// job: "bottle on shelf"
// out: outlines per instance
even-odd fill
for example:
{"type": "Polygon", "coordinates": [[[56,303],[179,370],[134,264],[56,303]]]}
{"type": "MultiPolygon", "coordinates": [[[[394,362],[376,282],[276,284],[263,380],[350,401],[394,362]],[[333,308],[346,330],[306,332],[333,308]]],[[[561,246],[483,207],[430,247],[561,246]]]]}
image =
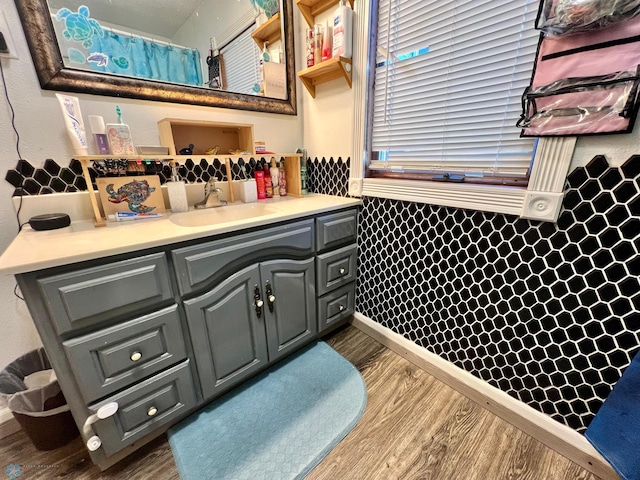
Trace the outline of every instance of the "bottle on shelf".
{"type": "Polygon", "coordinates": [[[266,198],[266,191],[264,171],[257,168],[254,173],[254,177],[256,182],[257,194],[257,200],[261,200],[266,198]]]}
{"type": "Polygon", "coordinates": [[[353,35],[353,10],[347,6],[345,0],[340,0],[340,4],[334,13],[333,22],[333,57],[343,57],[351,59],[352,57],[353,35]]]}
{"type": "Polygon", "coordinates": [[[271,165],[269,169],[272,183],[273,197],[280,197],[280,192],[279,181],[280,177],[278,164],[276,163],[275,158],[271,157],[271,165]]]}
{"type": "Polygon", "coordinates": [[[265,163],[263,168],[266,198],[272,198],[273,196],[273,187],[272,180],[269,168],[269,164],[265,163]]]}
{"type": "Polygon", "coordinates": [[[279,168],[279,178],[280,196],[286,196],[287,194],[286,185],[286,181],[285,162],[281,162],[279,168]]]}
{"type": "Polygon", "coordinates": [[[322,50],[322,60],[323,62],[332,58],[332,28],[328,20],[327,22],[324,34],[322,50]]]}

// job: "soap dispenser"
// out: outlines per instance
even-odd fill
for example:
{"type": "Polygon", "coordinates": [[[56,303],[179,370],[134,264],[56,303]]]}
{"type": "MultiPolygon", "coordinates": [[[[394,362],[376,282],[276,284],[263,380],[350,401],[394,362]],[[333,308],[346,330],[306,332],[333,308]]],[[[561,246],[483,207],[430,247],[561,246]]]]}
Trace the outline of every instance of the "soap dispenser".
{"type": "Polygon", "coordinates": [[[175,161],[171,161],[170,164],[172,172],[171,177],[171,181],[167,182],[167,188],[171,210],[173,213],[188,212],[188,202],[187,198],[186,185],[184,181],[179,178],[178,169],[179,164],[175,161]]]}

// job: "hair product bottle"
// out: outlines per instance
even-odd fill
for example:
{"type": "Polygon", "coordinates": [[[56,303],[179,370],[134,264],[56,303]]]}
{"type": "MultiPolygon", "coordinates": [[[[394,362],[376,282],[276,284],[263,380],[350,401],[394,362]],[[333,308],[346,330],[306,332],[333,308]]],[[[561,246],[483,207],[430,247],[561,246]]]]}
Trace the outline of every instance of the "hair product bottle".
{"type": "Polygon", "coordinates": [[[269,164],[265,162],[263,171],[264,175],[265,190],[266,192],[266,198],[272,198],[273,196],[273,187],[272,180],[269,168],[269,164]]]}
{"type": "Polygon", "coordinates": [[[264,170],[256,169],[254,173],[254,177],[256,182],[257,194],[257,200],[266,199],[266,192],[265,181],[264,170]]]}
{"type": "Polygon", "coordinates": [[[352,28],[353,22],[353,10],[347,6],[345,0],[340,0],[340,4],[334,13],[333,28],[333,57],[339,57],[352,58],[352,50],[353,32],[352,28]]]}

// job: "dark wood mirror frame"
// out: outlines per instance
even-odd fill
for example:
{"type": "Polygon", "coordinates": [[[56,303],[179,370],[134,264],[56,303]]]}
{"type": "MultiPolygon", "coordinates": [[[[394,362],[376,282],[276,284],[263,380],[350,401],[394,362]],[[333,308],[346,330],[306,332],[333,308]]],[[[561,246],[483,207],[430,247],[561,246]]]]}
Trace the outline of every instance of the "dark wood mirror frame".
{"type": "Polygon", "coordinates": [[[287,87],[288,98],[286,100],[228,92],[115,75],[78,70],[64,67],[46,0],[15,0],[40,84],[43,89],[147,100],[179,103],[295,115],[297,111],[296,99],[292,0],[283,0],[281,16],[283,18],[287,87]]]}

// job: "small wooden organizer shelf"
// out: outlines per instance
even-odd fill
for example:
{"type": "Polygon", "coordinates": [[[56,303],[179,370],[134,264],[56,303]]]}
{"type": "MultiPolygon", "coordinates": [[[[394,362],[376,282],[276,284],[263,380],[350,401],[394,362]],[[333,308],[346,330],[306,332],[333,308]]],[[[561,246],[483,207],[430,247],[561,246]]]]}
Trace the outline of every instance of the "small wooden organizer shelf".
{"type": "MultiPolygon", "coordinates": [[[[247,160],[251,158],[260,159],[265,158],[268,162],[272,157],[279,161],[284,158],[287,187],[287,195],[295,197],[302,197],[302,190],[300,168],[300,160],[303,154],[295,153],[274,153],[272,154],[226,155],[203,155],[195,154],[191,155],[151,156],[136,155],[132,156],[117,156],[118,160],[141,161],[151,160],[165,162],[176,160],[182,165],[186,159],[198,160],[205,159],[208,163],[212,163],[216,160],[222,161],[225,165],[227,176],[229,203],[235,203],[232,182],[232,163],[236,163],[240,159],[247,160]]],[[[96,161],[117,158],[112,155],[95,155],[91,156],[81,156],[75,157],[81,162],[82,168],[94,215],[94,223],[95,227],[106,226],[105,218],[101,214],[89,171],[92,161],[96,161]]]]}
{"type": "Polygon", "coordinates": [[[352,60],[344,57],[336,57],[298,72],[298,76],[313,98],[315,98],[315,86],[338,78],[344,78],[351,89],[352,85],[352,60]]]}
{"type": "MultiPolygon", "coordinates": [[[[334,5],[338,4],[340,0],[296,0],[296,3],[299,9],[306,21],[309,27],[313,28],[315,22],[314,17],[327,10],[334,5]]],[[[351,7],[353,10],[353,0],[348,0],[351,7]]]]}
{"type": "Polygon", "coordinates": [[[206,150],[216,146],[220,147],[218,154],[222,158],[226,152],[239,150],[254,153],[253,124],[244,124],[189,120],[183,119],[166,118],[158,122],[160,144],[169,148],[169,155],[177,155],[179,151],[191,144],[195,145],[192,155],[206,155],[206,150]]]}
{"type": "Polygon", "coordinates": [[[264,46],[265,41],[269,46],[281,38],[281,32],[280,13],[278,12],[263,24],[251,33],[251,36],[261,50],[264,46]]]}

